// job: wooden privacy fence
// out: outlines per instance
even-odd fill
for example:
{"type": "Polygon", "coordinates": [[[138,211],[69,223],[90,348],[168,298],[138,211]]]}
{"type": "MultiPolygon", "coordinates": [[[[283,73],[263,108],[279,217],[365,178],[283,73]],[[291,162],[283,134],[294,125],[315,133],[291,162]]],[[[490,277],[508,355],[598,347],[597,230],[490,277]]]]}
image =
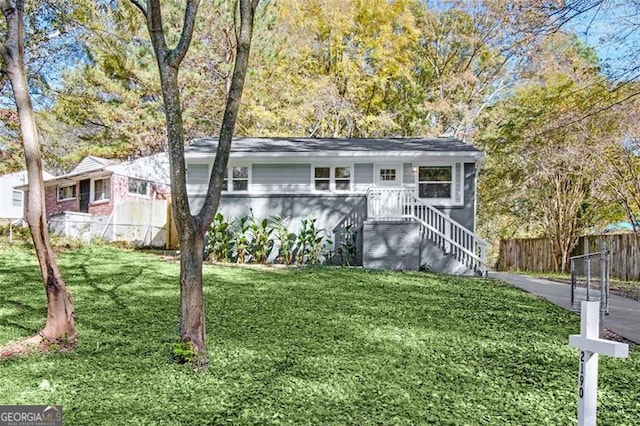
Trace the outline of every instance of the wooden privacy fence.
{"type": "MultiPolygon", "coordinates": [[[[623,280],[640,281],[640,248],[635,235],[630,233],[608,235],[586,236],[580,237],[578,243],[571,256],[580,255],[599,251],[603,241],[610,252],[611,277],[623,280]]],[[[497,265],[497,269],[501,271],[514,271],[551,272],[554,268],[550,240],[542,238],[522,239],[501,240],[497,265]]]]}
{"type": "Polygon", "coordinates": [[[174,249],[174,250],[179,248],[179,243],[178,234],[172,208],[172,204],[170,201],[167,205],[167,218],[166,229],[167,233],[166,240],[166,249],[174,249]]]}

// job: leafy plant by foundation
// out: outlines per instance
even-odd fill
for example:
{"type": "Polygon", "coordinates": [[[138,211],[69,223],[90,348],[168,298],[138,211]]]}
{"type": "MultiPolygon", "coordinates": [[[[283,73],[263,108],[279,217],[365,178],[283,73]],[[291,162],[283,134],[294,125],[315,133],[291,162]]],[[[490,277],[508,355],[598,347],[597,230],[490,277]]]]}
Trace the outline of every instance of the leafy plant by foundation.
{"type": "Polygon", "coordinates": [[[256,263],[265,264],[273,248],[274,244],[273,234],[275,230],[272,217],[260,219],[254,218],[253,213],[250,215],[249,234],[251,242],[250,247],[251,254],[256,263]]]}
{"type": "Polygon", "coordinates": [[[248,257],[250,253],[250,236],[249,232],[251,223],[250,218],[251,217],[245,216],[237,219],[233,222],[230,243],[236,263],[245,263],[248,261],[248,257]]]}
{"type": "Polygon", "coordinates": [[[209,228],[207,245],[206,250],[209,255],[209,258],[214,261],[227,261],[230,259],[231,249],[231,239],[230,224],[225,219],[222,213],[218,212],[209,228]]]}
{"type": "Polygon", "coordinates": [[[324,235],[325,231],[316,227],[316,218],[309,217],[302,220],[300,229],[297,236],[297,245],[296,260],[299,265],[306,264],[314,265],[320,262],[322,258],[326,258],[327,248],[331,243],[330,239],[324,235]]]}
{"type": "Polygon", "coordinates": [[[293,264],[294,259],[294,252],[296,241],[296,234],[289,231],[287,227],[283,224],[283,220],[277,214],[274,218],[274,224],[275,230],[279,244],[278,253],[278,259],[280,263],[287,265],[293,264]]]}

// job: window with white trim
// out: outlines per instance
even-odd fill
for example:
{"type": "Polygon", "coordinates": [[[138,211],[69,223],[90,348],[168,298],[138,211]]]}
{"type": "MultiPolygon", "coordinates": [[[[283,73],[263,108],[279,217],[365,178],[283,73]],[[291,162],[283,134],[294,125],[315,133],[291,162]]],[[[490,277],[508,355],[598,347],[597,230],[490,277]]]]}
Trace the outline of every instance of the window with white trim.
{"type": "Polygon", "coordinates": [[[351,190],[352,174],[352,166],[336,166],[332,167],[326,166],[318,166],[314,168],[313,176],[314,180],[314,190],[321,192],[347,192],[351,190]]]}
{"type": "Polygon", "coordinates": [[[236,166],[232,168],[232,191],[236,192],[241,191],[248,191],[249,171],[249,167],[245,166],[236,166]]]}
{"type": "Polygon", "coordinates": [[[134,195],[147,196],[149,193],[149,182],[141,179],[129,178],[128,183],[128,193],[134,195]]]}
{"type": "Polygon", "coordinates": [[[350,191],[351,187],[351,167],[343,166],[338,166],[340,167],[335,167],[334,171],[335,191],[350,191]]]}
{"type": "Polygon", "coordinates": [[[58,201],[61,201],[75,198],[76,196],[76,186],[77,185],[73,184],[71,185],[58,187],[58,198],[57,196],[58,201]]]}
{"type": "Polygon", "coordinates": [[[15,207],[22,207],[23,197],[23,192],[14,190],[12,192],[12,206],[15,207]]]}
{"type": "Polygon", "coordinates": [[[110,199],[110,178],[105,178],[103,179],[99,179],[94,181],[93,201],[101,201],[110,199]]]}
{"type": "Polygon", "coordinates": [[[330,191],[331,183],[330,175],[331,173],[331,167],[314,167],[314,187],[316,191],[330,191]]]}
{"type": "Polygon", "coordinates": [[[249,187],[249,166],[234,166],[225,169],[223,181],[222,186],[222,191],[235,192],[247,192],[249,187]],[[231,179],[229,179],[229,171],[231,171],[231,179]]]}
{"type": "Polygon", "coordinates": [[[420,198],[435,199],[448,199],[452,198],[453,178],[453,173],[452,166],[418,166],[418,192],[420,198]]]}
{"type": "Polygon", "coordinates": [[[380,176],[379,177],[381,182],[395,182],[397,178],[396,173],[396,169],[394,168],[381,168],[379,171],[380,176]]]}

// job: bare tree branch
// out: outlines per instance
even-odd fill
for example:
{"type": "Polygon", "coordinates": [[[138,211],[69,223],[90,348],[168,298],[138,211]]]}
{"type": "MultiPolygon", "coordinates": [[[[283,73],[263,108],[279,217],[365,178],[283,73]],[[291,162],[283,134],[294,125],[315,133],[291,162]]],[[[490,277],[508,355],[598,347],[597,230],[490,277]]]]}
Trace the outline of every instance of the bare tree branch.
{"type": "Polygon", "coordinates": [[[137,0],[130,0],[131,3],[140,10],[146,19],[148,20],[148,13],[146,8],[137,0]]]}
{"type": "Polygon", "coordinates": [[[235,125],[244,86],[245,77],[248,67],[251,42],[253,31],[253,22],[255,13],[259,0],[239,0],[240,28],[237,33],[236,58],[230,86],[227,96],[227,100],[220,133],[216,156],[205,201],[198,216],[204,229],[212,220],[220,200],[220,191],[216,188],[221,188],[228,161],[235,125]]]}
{"type": "Polygon", "coordinates": [[[182,61],[187,52],[191,42],[195,25],[195,15],[196,15],[200,0],[188,0],[185,10],[183,26],[181,37],[177,45],[168,55],[167,61],[170,66],[178,66],[182,61]]]}

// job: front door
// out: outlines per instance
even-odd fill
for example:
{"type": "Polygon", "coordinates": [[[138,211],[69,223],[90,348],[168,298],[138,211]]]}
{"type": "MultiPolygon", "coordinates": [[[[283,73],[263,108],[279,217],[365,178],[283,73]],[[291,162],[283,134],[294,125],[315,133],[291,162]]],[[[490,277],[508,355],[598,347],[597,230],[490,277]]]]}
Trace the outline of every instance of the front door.
{"type": "Polygon", "coordinates": [[[88,211],[90,200],[90,178],[85,180],[81,180],[79,184],[79,211],[84,213],[88,213],[88,211]]]}
{"type": "Polygon", "coordinates": [[[402,183],[401,181],[402,165],[400,164],[376,164],[375,171],[375,182],[376,186],[383,187],[400,187],[402,183]]]}

